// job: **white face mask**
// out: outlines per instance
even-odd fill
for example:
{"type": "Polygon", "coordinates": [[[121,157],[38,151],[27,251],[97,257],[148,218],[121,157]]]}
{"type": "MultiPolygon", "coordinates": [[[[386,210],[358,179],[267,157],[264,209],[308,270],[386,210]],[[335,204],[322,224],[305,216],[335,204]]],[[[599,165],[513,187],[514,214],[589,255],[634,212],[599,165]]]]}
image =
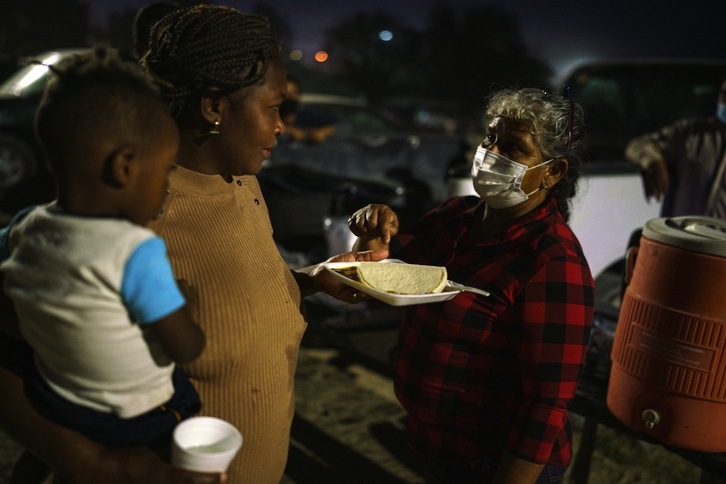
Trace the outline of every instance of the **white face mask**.
{"type": "Polygon", "coordinates": [[[527,170],[548,164],[553,161],[553,158],[531,167],[514,161],[506,157],[479,146],[474,157],[471,173],[472,173],[474,189],[485,202],[493,208],[504,208],[511,207],[525,201],[541,188],[538,188],[529,193],[524,193],[521,189],[522,180],[527,170]]]}

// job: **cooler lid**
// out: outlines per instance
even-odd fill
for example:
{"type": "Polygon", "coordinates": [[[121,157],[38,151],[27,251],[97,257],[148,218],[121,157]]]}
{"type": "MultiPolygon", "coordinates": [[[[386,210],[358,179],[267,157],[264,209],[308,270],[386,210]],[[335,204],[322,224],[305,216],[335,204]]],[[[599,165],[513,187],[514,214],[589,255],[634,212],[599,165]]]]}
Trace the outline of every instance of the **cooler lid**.
{"type": "Polygon", "coordinates": [[[703,216],[682,216],[667,218],[657,218],[649,220],[643,227],[643,236],[654,241],[681,248],[688,251],[726,257],[726,220],[703,216]]]}

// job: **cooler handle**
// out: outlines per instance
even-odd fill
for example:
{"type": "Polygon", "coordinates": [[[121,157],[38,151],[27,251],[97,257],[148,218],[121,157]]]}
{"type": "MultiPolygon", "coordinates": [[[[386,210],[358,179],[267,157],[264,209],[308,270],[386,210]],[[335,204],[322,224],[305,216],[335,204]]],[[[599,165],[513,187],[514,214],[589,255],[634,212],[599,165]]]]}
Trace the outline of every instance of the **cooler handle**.
{"type": "Polygon", "coordinates": [[[724,240],[726,227],[726,223],[721,220],[713,218],[695,217],[688,217],[690,218],[685,218],[682,224],[684,231],[696,234],[701,236],[719,240],[724,240]]]}
{"type": "Polygon", "coordinates": [[[639,248],[638,246],[634,246],[629,248],[626,252],[625,269],[624,278],[624,282],[626,286],[630,283],[632,276],[639,248]]]}

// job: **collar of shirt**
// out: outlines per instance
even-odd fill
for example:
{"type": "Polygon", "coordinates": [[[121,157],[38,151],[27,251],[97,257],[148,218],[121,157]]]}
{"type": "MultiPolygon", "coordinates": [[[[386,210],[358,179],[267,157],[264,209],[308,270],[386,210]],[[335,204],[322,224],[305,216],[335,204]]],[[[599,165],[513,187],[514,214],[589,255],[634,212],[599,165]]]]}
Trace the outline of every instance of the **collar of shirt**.
{"type": "MultiPolygon", "coordinates": [[[[552,197],[548,197],[545,201],[526,214],[518,218],[504,231],[496,237],[479,239],[473,242],[472,246],[478,246],[495,245],[500,243],[518,238],[522,232],[531,230],[532,223],[543,221],[550,217],[554,216],[557,211],[556,200],[552,197]]],[[[475,227],[475,222],[471,221],[471,218],[481,219],[483,215],[485,204],[481,199],[478,202],[463,214],[464,223],[460,224],[461,229],[458,235],[459,241],[468,232],[475,227]]]]}

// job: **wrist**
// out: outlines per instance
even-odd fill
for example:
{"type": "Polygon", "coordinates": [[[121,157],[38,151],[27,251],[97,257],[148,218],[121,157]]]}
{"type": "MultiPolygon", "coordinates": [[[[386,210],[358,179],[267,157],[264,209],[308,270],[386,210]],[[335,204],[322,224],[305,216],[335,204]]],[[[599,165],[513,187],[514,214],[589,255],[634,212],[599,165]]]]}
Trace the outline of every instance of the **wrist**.
{"type": "Polygon", "coordinates": [[[291,271],[293,276],[297,283],[302,297],[310,296],[320,291],[320,287],[315,280],[313,274],[317,266],[311,266],[302,268],[291,271]]]}
{"type": "Polygon", "coordinates": [[[640,166],[643,171],[649,171],[660,165],[664,165],[665,161],[661,158],[655,157],[647,157],[640,160],[640,166]]]}

